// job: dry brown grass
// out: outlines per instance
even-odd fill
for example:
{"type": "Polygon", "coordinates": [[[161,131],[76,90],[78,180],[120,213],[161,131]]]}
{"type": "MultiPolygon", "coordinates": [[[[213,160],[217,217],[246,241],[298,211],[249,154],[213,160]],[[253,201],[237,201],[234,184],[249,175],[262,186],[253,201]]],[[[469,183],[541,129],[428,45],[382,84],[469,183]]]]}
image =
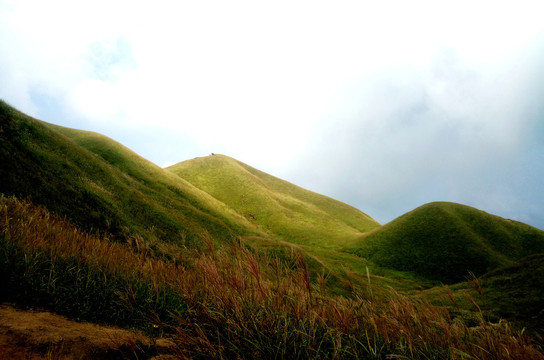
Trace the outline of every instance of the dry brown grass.
{"type": "MultiPolygon", "coordinates": [[[[457,319],[451,319],[448,309],[412,299],[391,290],[387,296],[378,298],[355,294],[350,298],[330,295],[327,291],[325,274],[312,279],[303,256],[295,253],[289,261],[268,257],[246,247],[237,240],[230,245],[216,248],[210,238],[203,236],[206,245],[202,251],[163,247],[169,254],[168,261],[143,245],[138,252],[131,244],[111,243],[107,239],[82,232],[63,219],[50,215],[47,211],[28,202],[10,198],[2,198],[0,204],[0,224],[1,234],[24,248],[27,253],[42,252],[49,253],[53,262],[57,259],[76,259],[83,264],[102,269],[110,273],[151,281],[157,292],[164,285],[175,290],[187,304],[188,310],[179,317],[175,325],[160,324],[178,343],[178,357],[275,358],[382,358],[386,356],[431,359],[543,359],[542,355],[527,336],[514,333],[506,322],[491,324],[481,319],[479,327],[471,327],[457,319]]],[[[122,297],[125,303],[134,303],[136,296],[128,286],[122,297]]]]}

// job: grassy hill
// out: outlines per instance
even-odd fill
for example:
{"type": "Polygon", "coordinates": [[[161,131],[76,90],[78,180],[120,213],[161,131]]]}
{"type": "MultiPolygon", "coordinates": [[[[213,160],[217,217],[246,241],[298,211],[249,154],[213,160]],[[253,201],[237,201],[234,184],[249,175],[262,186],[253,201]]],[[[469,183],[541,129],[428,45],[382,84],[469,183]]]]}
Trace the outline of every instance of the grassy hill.
{"type": "Polygon", "coordinates": [[[447,283],[462,281],[471,272],[479,276],[495,268],[511,264],[516,259],[533,254],[544,252],[544,232],[525,224],[501,218],[467,206],[453,203],[437,202],[424,205],[363,236],[357,245],[346,249],[381,266],[404,271],[409,271],[423,277],[447,283]]]}
{"type": "MultiPolygon", "coordinates": [[[[153,336],[168,336],[174,345],[173,353],[180,358],[390,358],[455,359],[459,358],[500,359],[505,358],[542,359],[542,348],[504,322],[491,324],[482,317],[479,305],[477,323],[464,315],[474,313],[474,299],[463,295],[468,284],[484,312],[494,321],[505,316],[521,327],[527,324],[538,330],[542,319],[542,255],[523,256],[544,251],[542,231],[454,203],[429,203],[382,227],[365,214],[345,204],[298,187],[221,154],[180,163],[165,171],[118,143],[100,134],[61,127],[30,118],[0,101],[0,302],[9,302],[21,307],[42,307],[75,319],[139,329],[153,336]],[[462,279],[469,269],[478,275],[494,269],[482,278],[451,286],[454,298],[465,297],[453,307],[444,306],[443,287],[414,292],[429,285],[429,279],[450,282],[462,279]],[[437,306],[413,297],[415,293],[433,301],[437,306]],[[474,294],[483,283],[484,291],[474,294]]],[[[132,344],[133,354],[143,353],[138,344],[132,344]]],[[[153,349],[145,349],[146,357],[152,356],[153,349]]]]}
{"type": "MultiPolygon", "coordinates": [[[[229,243],[240,236],[264,252],[269,251],[284,257],[293,251],[306,252],[283,240],[283,232],[264,228],[257,221],[237,212],[229,206],[175,174],[158,167],[117,142],[100,134],[53,125],[29,117],[0,101],[0,175],[3,180],[0,184],[0,193],[25,198],[29,197],[34,204],[42,205],[52,212],[66,217],[74,224],[87,231],[100,233],[117,240],[127,241],[138,247],[150,247],[159,254],[164,253],[165,242],[190,247],[203,245],[208,238],[214,242],[229,243]]],[[[323,260],[312,258],[309,264],[312,272],[322,272],[324,266],[332,270],[323,260]]],[[[338,280],[337,289],[346,287],[338,280]]],[[[296,217],[304,216],[292,212],[296,217]]],[[[360,233],[349,228],[354,234],[360,233]]]]}
{"type": "Polygon", "coordinates": [[[227,156],[217,154],[181,162],[167,169],[226,204],[249,220],[290,242],[328,248],[336,248],[348,244],[363,233],[380,226],[375,220],[358,210],[334,199],[309,191],[260,171],[227,156]]]}
{"type": "Polygon", "coordinates": [[[178,242],[188,245],[203,236],[228,240],[232,235],[247,234],[258,234],[259,230],[249,222],[212,197],[179,178],[144,159],[125,147],[106,137],[95,133],[58,127],[29,117],[12,108],[4,102],[0,103],[0,193],[22,197],[30,197],[34,203],[46,206],[49,210],[69,218],[73,223],[91,231],[106,233],[115,238],[129,238],[142,235],[146,240],[158,239],[169,242],[178,242]]]}

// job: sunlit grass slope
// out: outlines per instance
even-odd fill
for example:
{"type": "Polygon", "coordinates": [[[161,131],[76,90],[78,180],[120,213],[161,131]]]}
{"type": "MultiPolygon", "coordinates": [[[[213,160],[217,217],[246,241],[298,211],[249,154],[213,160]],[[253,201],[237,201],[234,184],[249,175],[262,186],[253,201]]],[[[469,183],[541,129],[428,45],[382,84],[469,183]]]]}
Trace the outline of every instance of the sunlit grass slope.
{"type": "Polygon", "coordinates": [[[307,245],[316,245],[321,247],[334,248],[348,244],[363,233],[379,226],[377,222],[362,212],[348,205],[325,196],[304,189],[260,171],[229,157],[217,154],[181,162],[167,169],[228,205],[251,221],[291,242],[307,245]]]}
{"type": "Polygon", "coordinates": [[[421,276],[446,283],[462,281],[469,271],[479,276],[497,267],[511,264],[513,260],[532,254],[544,252],[544,232],[525,224],[501,218],[464,205],[444,202],[437,202],[424,205],[363,236],[357,245],[347,249],[379,265],[403,271],[409,271],[421,276]]]}
{"type": "MultiPolygon", "coordinates": [[[[122,145],[100,134],[52,125],[26,116],[4,103],[0,103],[1,128],[0,171],[3,180],[0,184],[0,193],[22,197],[30,197],[34,203],[46,206],[50,211],[67,217],[70,221],[88,231],[104,233],[110,238],[128,241],[139,248],[150,246],[159,253],[163,251],[163,241],[189,247],[203,244],[202,239],[209,236],[212,240],[229,241],[243,235],[263,251],[274,251],[278,253],[290,253],[290,243],[277,241],[278,235],[266,230],[257,223],[238,213],[230,207],[176,175],[153,164],[122,145]]],[[[323,264],[318,261],[310,262],[311,272],[322,272],[323,264]]]]}
{"type": "Polygon", "coordinates": [[[39,121],[22,114],[5,103],[0,101],[0,193],[22,197],[30,197],[34,203],[44,205],[50,210],[67,217],[76,224],[88,230],[104,232],[119,238],[129,238],[136,234],[149,240],[154,239],[179,242],[188,245],[203,236],[226,239],[234,235],[256,233],[255,226],[223,204],[188,183],[135,154],[127,148],[104,136],[94,133],[64,128],[39,121]]]}

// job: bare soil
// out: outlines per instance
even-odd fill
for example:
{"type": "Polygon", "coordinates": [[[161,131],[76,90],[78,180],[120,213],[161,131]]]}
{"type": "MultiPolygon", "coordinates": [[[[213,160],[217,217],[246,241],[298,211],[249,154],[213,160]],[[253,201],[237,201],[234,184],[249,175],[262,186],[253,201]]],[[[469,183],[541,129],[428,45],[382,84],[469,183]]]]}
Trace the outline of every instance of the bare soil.
{"type": "Polygon", "coordinates": [[[69,320],[65,317],[45,311],[35,310],[23,310],[15,308],[7,304],[0,304],[0,360],[15,360],[24,359],[28,360],[41,359],[168,359],[173,358],[174,343],[170,339],[164,338],[153,338],[143,334],[119,328],[69,320]]]}

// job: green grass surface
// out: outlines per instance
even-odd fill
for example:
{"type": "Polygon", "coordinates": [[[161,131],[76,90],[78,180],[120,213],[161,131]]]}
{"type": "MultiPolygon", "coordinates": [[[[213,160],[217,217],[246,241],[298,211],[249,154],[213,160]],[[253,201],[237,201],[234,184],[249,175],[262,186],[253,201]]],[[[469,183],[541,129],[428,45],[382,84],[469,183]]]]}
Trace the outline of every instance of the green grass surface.
{"type": "Polygon", "coordinates": [[[514,260],[532,254],[544,252],[544,232],[525,224],[501,218],[467,206],[453,203],[438,202],[424,205],[363,236],[357,245],[346,249],[383,267],[412,272],[419,276],[446,283],[462,281],[469,271],[479,276],[495,268],[510,264],[514,260]]]}
{"type": "Polygon", "coordinates": [[[290,242],[333,249],[347,245],[363,233],[379,226],[379,224],[367,215],[352,207],[328,197],[314,193],[260,171],[227,156],[218,154],[177,163],[167,169],[231,207],[237,212],[271,232],[290,242]]]}
{"type": "Polygon", "coordinates": [[[535,254],[516,261],[512,264],[492,271],[482,276],[480,280],[482,289],[481,299],[479,300],[484,311],[495,316],[495,318],[504,318],[509,320],[520,327],[526,327],[535,332],[544,334],[544,254],[535,254]]]}
{"type": "Polygon", "coordinates": [[[31,198],[33,202],[44,205],[53,212],[66,216],[76,224],[90,231],[98,231],[123,239],[137,235],[149,240],[174,241],[189,245],[200,242],[200,237],[207,234],[213,238],[229,240],[231,236],[243,234],[258,234],[259,230],[249,222],[212,197],[179,178],[144,159],[125,147],[106,137],[95,133],[64,128],[35,120],[0,102],[0,193],[31,198]]]}
{"type": "Polygon", "coordinates": [[[464,319],[473,325],[478,325],[481,316],[494,322],[506,319],[519,330],[524,329],[528,332],[537,336],[544,335],[544,254],[536,254],[516,260],[512,264],[492,270],[480,277],[468,276],[465,281],[449,286],[442,287],[440,286],[422,291],[417,296],[439,306],[447,306],[451,311],[452,315],[464,319]]]}
{"type": "MultiPolygon", "coordinates": [[[[353,243],[365,232],[380,226],[375,220],[357,209],[331,198],[304,189],[258,170],[225,155],[216,154],[181,162],[166,169],[178,175],[203,191],[210,194],[271,234],[272,239],[254,242],[259,247],[265,247],[269,251],[281,253],[294,245],[316,262],[310,268],[312,273],[321,273],[325,271],[329,277],[329,284],[334,285],[335,291],[345,294],[350,293],[353,286],[361,290],[367,286],[366,269],[369,265],[372,272],[378,269],[360,258],[340,251],[343,247],[353,243]]],[[[405,288],[405,279],[395,278],[388,281],[377,280],[382,285],[389,281],[396,284],[398,288],[405,288]]],[[[412,281],[412,286],[418,286],[412,281]]]]}

